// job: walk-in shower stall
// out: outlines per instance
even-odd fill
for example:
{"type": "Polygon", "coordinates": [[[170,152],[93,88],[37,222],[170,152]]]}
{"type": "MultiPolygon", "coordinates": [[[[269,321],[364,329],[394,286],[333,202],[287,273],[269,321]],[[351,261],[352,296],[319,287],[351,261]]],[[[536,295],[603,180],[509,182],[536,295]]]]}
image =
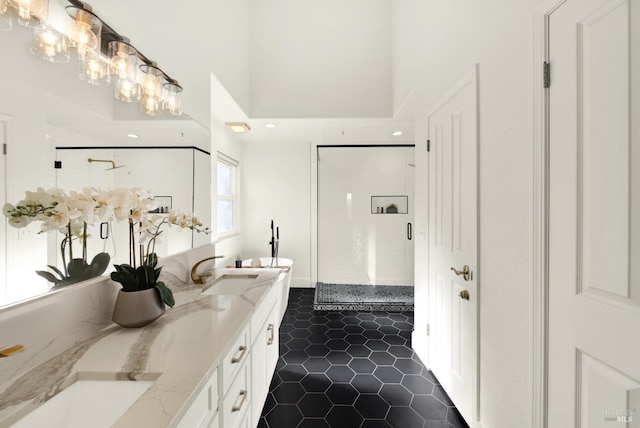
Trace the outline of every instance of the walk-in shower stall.
{"type": "MultiPolygon", "coordinates": [[[[318,146],[318,285],[330,293],[347,290],[364,291],[354,286],[413,286],[414,276],[413,224],[414,146],[318,146]]],[[[377,287],[377,292],[383,291],[383,287],[377,287]]]]}

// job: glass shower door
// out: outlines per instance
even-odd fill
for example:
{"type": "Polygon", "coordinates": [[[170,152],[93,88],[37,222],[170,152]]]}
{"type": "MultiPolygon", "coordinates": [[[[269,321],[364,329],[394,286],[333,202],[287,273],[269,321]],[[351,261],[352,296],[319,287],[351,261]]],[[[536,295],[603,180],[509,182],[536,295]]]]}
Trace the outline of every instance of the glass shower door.
{"type": "Polygon", "coordinates": [[[395,146],[375,146],[341,147],[318,147],[318,282],[333,284],[396,285],[413,285],[413,242],[412,238],[413,166],[413,147],[395,146]]]}

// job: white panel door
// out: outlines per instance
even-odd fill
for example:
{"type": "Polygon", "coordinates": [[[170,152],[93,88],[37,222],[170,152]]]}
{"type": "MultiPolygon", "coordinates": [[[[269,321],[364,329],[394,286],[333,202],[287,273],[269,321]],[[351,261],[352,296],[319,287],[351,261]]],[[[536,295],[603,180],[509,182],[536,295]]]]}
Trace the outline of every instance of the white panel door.
{"type": "Polygon", "coordinates": [[[640,333],[640,252],[640,163],[639,114],[640,0],[569,0],[549,16],[549,59],[551,66],[551,85],[549,92],[549,332],[548,417],[550,428],[586,427],[637,427],[640,422],[640,333]]]}
{"type": "Polygon", "coordinates": [[[430,142],[429,163],[429,322],[430,329],[429,346],[429,366],[443,386],[466,421],[470,423],[477,420],[478,381],[478,321],[477,250],[477,127],[476,68],[464,77],[432,111],[428,116],[428,134],[430,142]],[[454,270],[461,272],[466,265],[471,275],[456,274],[454,270]]]}

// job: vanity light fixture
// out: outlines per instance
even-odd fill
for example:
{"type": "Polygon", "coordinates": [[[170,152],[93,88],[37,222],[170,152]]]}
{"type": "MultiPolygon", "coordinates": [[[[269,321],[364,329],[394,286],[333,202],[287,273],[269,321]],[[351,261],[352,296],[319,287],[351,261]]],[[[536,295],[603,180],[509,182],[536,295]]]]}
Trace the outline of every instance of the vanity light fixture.
{"type": "Polygon", "coordinates": [[[114,95],[116,99],[126,102],[136,102],[140,100],[140,96],[139,83],[137,82],[138,70],[138,61],[137,50],[130,44],[128,39],[124,38],[121,40],[115,40],[108,42],[108,54],[110,66],[110,72],[114,79],[114,95]]]}
{"type": "Polygon", "coordinates": [[[32,53],[50,62],[67,62],[69,58],[69,48],[75,48],[78,58],[80,79],[94,85],[107,85],[114,79],[114,97],[124,102],[140,102],[140,107],[145,114],[155,116],[165,111],[172,115],[182,115],[182,86],[158,67],[156,63],[145,56],[130,43],[129,39],[119,34],[95,14],[91,6],[80,0],[66,0],[71,5],[64,7],[57,1],[51,0],[0,0],[0,31],[7,31],[12,29],[12,17],[17,16],[18,24],[35,28],[35,38],[31,49],[32,53]],[[61,15],[71,19],[63,25],[55,19],[47,20],[49,6],[54,7],[54,19],[61,15]]]}
{"type": "Polygon", "coordinates": [[[152,116],[158,115],[161,113],[162,101],[162,89],[164,82],[164,74],[153,62],[150,64],[144,64],[139,67],[143,74],[140,86],[141,95],[140,108],[146,114],[152,116]]]}
{"type": "Polygon", "coordinates": [[[12,9],[9,4],[8,0],[0,0],[0,31],[7,31],[11,30],[12,26],[12,9]]]}
{"type": "Polygon", "coordinates": [[[273,129],[277,127],[278,126],[274,123],[266,123],[264,126],[269,129],[273,129]]]}
{"type": "Polygon", "coordinates": [[[178,115],[178,116],[182,114],[182,101],[181,97],[183,89],[178,83],[177,81],[171,81],[163,84],[163,109],[172,115],[178,115]]]}
{"type": "Polygon", "coordinates": [[[69,26],[69,34],[73,44],[77,51],[78,58],[82,61],[87,53],[94,52],[98,53],[100,47],[102,28],[102,21],[94,14],[90,5],[81,2],[79,5],[67,6],[65,9],[68,15],[71,19],[69,26]]]}
{"type": "Polygon", "coordinates": [[[21,25],[27,27],[34,27],[40,24],[41,14],[45,11],[47,4],[47,0],[9,0],[9,4],[13,6],[17,12],[17,22],[21,25]]]}
{"type": "Polygon", "coordinates": [[[399,130],[395,130],[397,131],[392,132],[392,136],[399,136],[403,135],[403,132],[399,130]]]}
{"type": "Polygon", "coordinates": [[[249,131],[250,131],[250,127],[247,123],[243,122],[226,122],[225,124],[227,128],[233,132],[238,133],[245,133],[249,131]]]}
{"type": "Polygon", "coordinates": [[[42,59],[50,62],[59,63],[65,63],[69,61],[69,42],[67,36],[57,31],[51,27],[45,22],[42,22],[39,26],[34,29],[34,39],[30,50],[32,54],[39,56],[42,59]]]}

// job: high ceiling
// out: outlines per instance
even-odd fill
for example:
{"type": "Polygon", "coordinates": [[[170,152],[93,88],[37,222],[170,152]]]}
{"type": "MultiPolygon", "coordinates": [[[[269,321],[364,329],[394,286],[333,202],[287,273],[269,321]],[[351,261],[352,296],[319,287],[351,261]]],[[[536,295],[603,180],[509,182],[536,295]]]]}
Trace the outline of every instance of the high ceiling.
{"type": "MultiPolygon", "coordinates": [[[[391,0],[328,0],[320,3],[309,0],[215,0],[209,1],[185,0],[166,7],[153,0],[89,0],[94,12],[118,32],[128,37],[133,45],[184,86],[185,112],[208,129],[212,118],[221,121],[248,121],[253,131],[241,138],[250,141],[310,141],[309,134],[346,142],[375,142],[396,141],[390,135],[392,130],[404,128],[403,142],[413,141],[411,121],[394,119],[392,93],[391,0]],[[262,125],[268,122],[276,122],[279,128],[267,130],[262,125]],[[215,91],[215,84],[223,86],[222,95],[215,91]]],[[[133,126],[139,121],[128,121],[121,126],[133,126]]],[[[90,132],[86,123],[82,132],[90,132]]],[[[116,104],[113,109],[127,108],[116,104]]]]}

